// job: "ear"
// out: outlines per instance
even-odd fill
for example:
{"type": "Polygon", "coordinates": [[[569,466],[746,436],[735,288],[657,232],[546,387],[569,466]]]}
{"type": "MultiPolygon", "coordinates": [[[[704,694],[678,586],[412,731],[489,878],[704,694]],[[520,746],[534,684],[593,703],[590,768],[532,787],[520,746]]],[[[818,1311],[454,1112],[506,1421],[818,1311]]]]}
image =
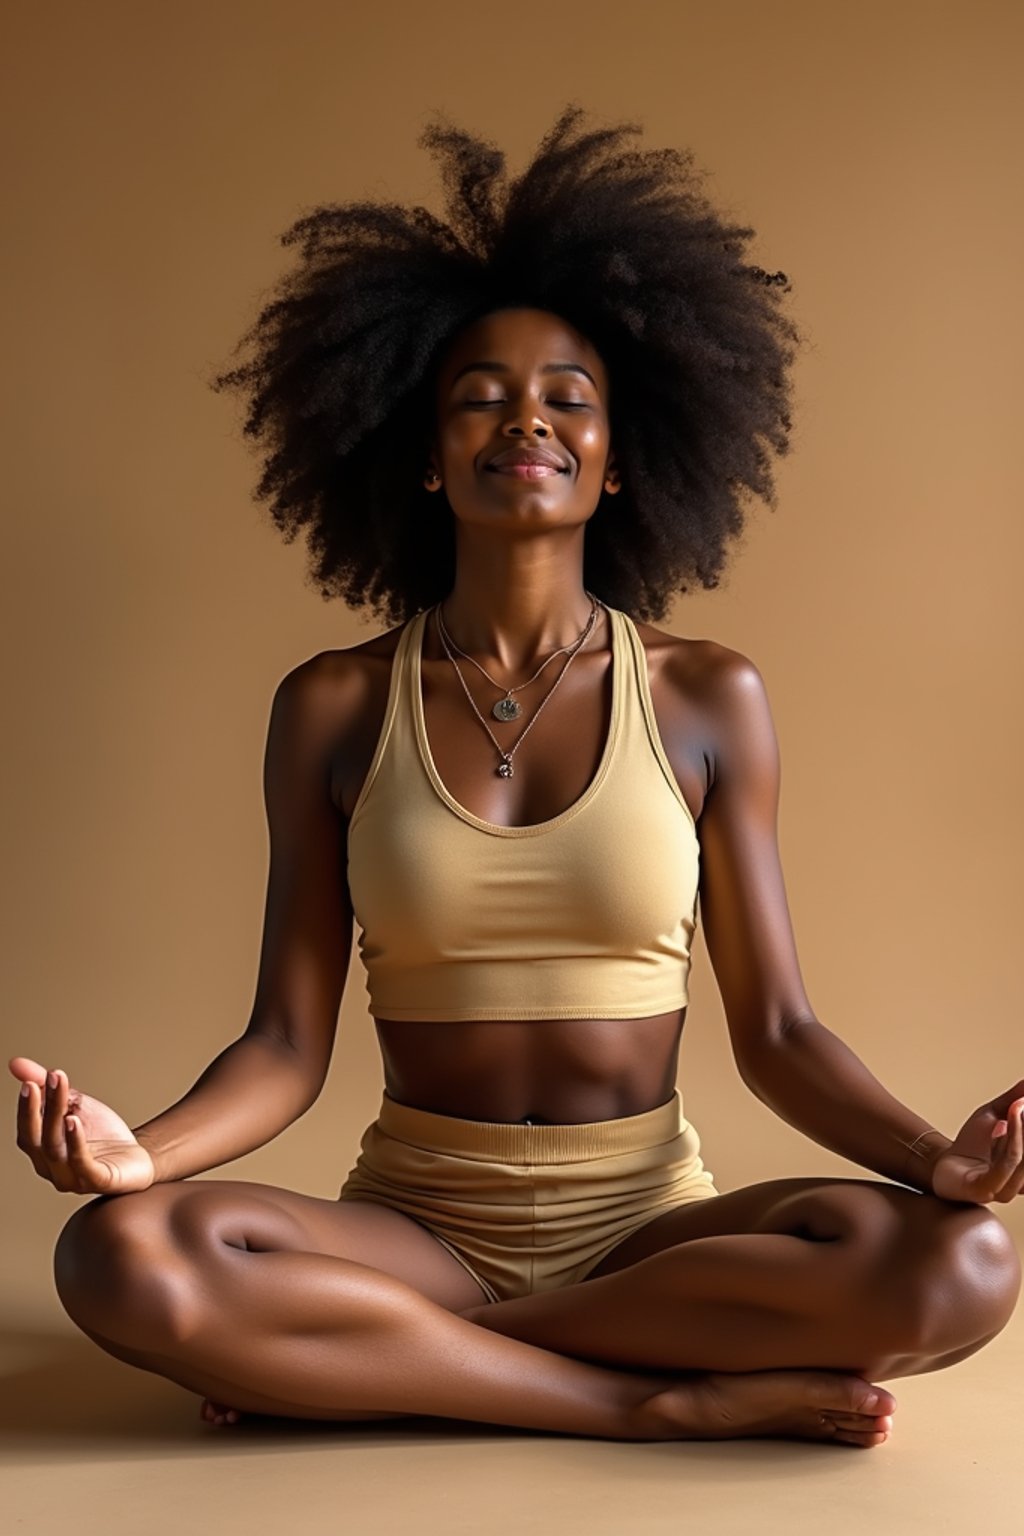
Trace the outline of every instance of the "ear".
{"type": "Polygon", "coordinates": [[[615,460],[614,452],[609,452],[604,478],[604,489],[607,494],[617,494],[622,488],[621,476],[615,460]]]}
{"type": "Polygon", "coordinates": [[[436,490],[440,488],[441,482],[441,477],[439,469],[439,456],[436,451],[436,444],[431,436],[424,433],[421,444],[424,465],[422,475],[424,485],[429,490],[436,490]]]}

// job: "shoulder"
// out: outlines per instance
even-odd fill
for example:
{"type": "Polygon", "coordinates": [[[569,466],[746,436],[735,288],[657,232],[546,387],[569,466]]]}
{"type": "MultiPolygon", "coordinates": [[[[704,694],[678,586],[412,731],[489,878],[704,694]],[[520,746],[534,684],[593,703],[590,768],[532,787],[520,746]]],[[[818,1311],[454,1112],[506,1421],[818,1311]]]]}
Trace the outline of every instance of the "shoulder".
{"type": "Polygon", "coordinates": [[[742,707],[744,699],[764,688],[763,678],[755,663],[745,654],[713,640],[673,635],[648,624],[633,620],[644,647],[650,668],[664,672],[667,682],[686,693],[693,702],[717,703],[726,709],[742,707]]]}
{"type": "Polygon", "coordinates": [[[634,622],[647,653],[650,671],[659,675],[661,688],[698,715],[707,733],[712,782],[725,765],[735,764],[752,751],[773,752],[776,746],[766,685],[762,673],[750,656],[712,639],[676,636],[646,624],[634,622]]]}
{"type": "Polygon", "coordinates": [[[404,626],[400,625],[351,646],[320,651],[299,662],[281,678],[275,688],[271,714],[287,721],[292,728],[336,737],[358,724],[362,714],[382,687],[386,690],[395,651],[404,626]]]}

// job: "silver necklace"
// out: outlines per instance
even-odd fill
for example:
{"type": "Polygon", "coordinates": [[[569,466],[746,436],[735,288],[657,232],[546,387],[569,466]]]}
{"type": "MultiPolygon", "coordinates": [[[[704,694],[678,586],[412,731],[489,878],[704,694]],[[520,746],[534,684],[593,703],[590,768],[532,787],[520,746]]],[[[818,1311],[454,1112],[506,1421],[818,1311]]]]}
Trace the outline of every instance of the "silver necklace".
{"type": "MultiPolygon", "coordinates": [[[[496,701],[491,710],[492,717],[502,721],[509,721],[519,718],[523,707],[511,696],[532,684],[544,669],[555,657],[581,645],[584,641],[594,620],[595,610],[594,604],[599,602],[589,590],[584,589],[592,604],[591,613],[586,626],[577,640],[552,652],[529,679],[521,685],[507,688],[503,697],[496,701]]],[[[439,602],[437,606],[437,626],[446,650],[450,647],[476,667],[494,687],[501,688],[480,664],[457,646],[447,630],[439,602]]]]}
{"type": "Polygon", "coordinates": [[[587,594],[591,599],[591,612],[582,632],[575,642],[552,653],[528,682],[506,690],[505,695],[491,710],[495,718],[506,720],[517,719],[523,709],[510,695],[528,686],[553,657],[568,651],[565,664],[548,693],[542,701],[512,748],[506,751],[501,747],[473,699],[453,654],[453,649],[476,666],[494,687],[499,687],[482,666],[452,642],[444,625],[440,602],[435,605],[436,626],[443,647],[454,668],[471,707],[485,729],[501,758],[495,774],[504,778],[511,778],[514,772],[512,759],[533,724],[561,681],[576,655],[586,642],[593,630],[599,606],[605,607],[589,590],[587,594]]]}

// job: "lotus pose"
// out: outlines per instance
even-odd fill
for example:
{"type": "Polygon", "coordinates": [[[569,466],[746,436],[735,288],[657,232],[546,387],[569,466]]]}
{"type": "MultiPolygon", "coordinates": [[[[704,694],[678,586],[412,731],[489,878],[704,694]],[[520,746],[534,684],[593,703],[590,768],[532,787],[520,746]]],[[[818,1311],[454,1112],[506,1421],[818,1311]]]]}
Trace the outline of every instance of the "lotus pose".
{"type": "Polygon", "coordinates": [[[440,121],[420,140],[442,159],[448,219],[382,202],[320,206],[287,232],[298,259],[213,385],[246,398],[245,432],[264,450],[258,494],[289,541],[304,529],[321,594],[377,614],[382,632],[298,663],[275,688],[263,777],[271,848],[259,977],[251,1018],[178,1103],[135,1129],[61,1070],[17,1056],[19,1147],[56,1189],[88,1196],[59,1234],[54,1279],[66,1312],[104,1351],[200,1394],[210,1423],[263,1414],[336,1421],[432,1415],[588,1436],[646,1440],[776,1435],[873,1448],[891,1435],[896,1399],[879,1381],[939,1369],[978,1351],[1008,1323],[1021,1285],[1016,1247],[995,1211],[1024,1187],[1024,1079],[971,1111],[951,1139],[898,1101],[816,1015],[801,979],[776,839],[780,752],[756,663],[725,645],[656,628],[674,595],[716,584],[750,496],[774,505],[773,456],[788,449],[791,368],[801,339],[785,310],[788,281],[744,259],[752,233],[714,211],[689,153],[630,146],[636,125],[589,129],[570,105],[513,182],[498,149],[440,121]],[[784,1177],[719,1191],[676,1082],[698,908],[743,1083],[786,1122],[866,1171],[866,1177],[784,1177]],[[355,930],[384,1071],[382,1102],[335,1200],[250,1181],[192,1179],[270,1141],[314,1105],[328,1071],[355,930]]]}

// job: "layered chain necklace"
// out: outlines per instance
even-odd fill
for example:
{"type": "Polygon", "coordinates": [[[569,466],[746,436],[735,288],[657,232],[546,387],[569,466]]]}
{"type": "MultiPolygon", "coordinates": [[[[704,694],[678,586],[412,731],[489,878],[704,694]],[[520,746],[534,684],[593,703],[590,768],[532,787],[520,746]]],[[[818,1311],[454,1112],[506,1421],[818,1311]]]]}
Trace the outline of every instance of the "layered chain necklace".
{"type": "Polygon", "coordinates": [[[474,712],[487,732],[501,759],[495,775],[510,779],[514,772],[512,759],[530,729],[564,677],[575,656],[588,640],[596,622],[599,607],[606,606],[585,588],[586,595],[591,599],[591,611],[584,629],[575,641],[552,652],[527,682],[503,690],[503,696],[492,705],[491,714],[496,720],[511,721],[519,718],[522,713],[522,705],[512,696],[532,684],[552,659],[556,656],[567,653],[567,660],[549,692],[541,702],[512,748],[506,752],[500,745],[474,701],[453,654],[453,650],[477,667],[494,688],[502,689],[480,664],[454,644],[445,627],[441,602],[435,605],[436,626],[441,643],[458,676],[463,689],[474,712]]]}

